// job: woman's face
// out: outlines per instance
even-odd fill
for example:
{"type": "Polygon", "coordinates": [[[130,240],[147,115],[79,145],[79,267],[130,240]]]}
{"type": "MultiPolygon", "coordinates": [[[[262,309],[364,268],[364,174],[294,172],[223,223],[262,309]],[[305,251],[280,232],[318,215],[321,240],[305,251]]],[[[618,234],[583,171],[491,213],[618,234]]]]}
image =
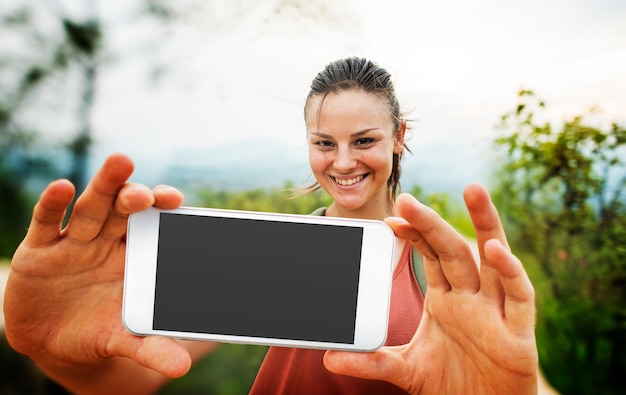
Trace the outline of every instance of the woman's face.
{"type": "Polygon", "coordinates": [[[382,210],[388,209],[390,203],[387,183],[392,170],[393,154],[401,153],[403,148],[403,132],[398,137],[394,131],[392,117],[384,99],[359,89],[354,89],[326,95],[320,111],[321,95],[311,97],[307,104],[306,121],[309,144],[309,158],[312,171],[317,181],[323,189],[331,195],[339,212],[347,216],[371,217],[382,210]]]}

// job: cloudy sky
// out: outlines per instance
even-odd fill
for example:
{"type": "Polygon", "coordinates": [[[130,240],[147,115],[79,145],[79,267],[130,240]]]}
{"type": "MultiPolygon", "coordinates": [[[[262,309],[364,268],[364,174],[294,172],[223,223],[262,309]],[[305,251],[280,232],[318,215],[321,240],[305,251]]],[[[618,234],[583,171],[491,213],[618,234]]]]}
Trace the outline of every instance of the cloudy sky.
{"type": "Polygon", "coordinates": [[[415,151],[432,144],[449,143],[459,149],[480,151],[494,135],[494,126],[502,114],[514,108],[518,89],[532,89],[547,102],[549,119],[557,121],[583,112],[592,105],[602,108],[601,120],[626,122],[626,2],[619,0],[528,0],[520,3],[485,0],[416,1],[412,0],[351,0],[342,2],[331,0],[256,0],[195,2],[194,12],[167,28],[152,23],[123,24],[129,1],[113,0],[100,3],[100,13],[109,23],[109,50],[117,59],[101,71],[97,109],[93,117],[98,152],[123,151],[144,162],[166,161],[187,149],[202,149],[250,139],[275,139],[301,150],[305,143],[302,104],[312,78],[328,61],[351,55],[367,56],[392,71],[402,106],[415,121],[411,145],[415,151]],[[139,42],[150,42],[150,56],[134,56],[139,42]],[[149,77],[155,63],[165,72],[155,85],[149,77]]]}

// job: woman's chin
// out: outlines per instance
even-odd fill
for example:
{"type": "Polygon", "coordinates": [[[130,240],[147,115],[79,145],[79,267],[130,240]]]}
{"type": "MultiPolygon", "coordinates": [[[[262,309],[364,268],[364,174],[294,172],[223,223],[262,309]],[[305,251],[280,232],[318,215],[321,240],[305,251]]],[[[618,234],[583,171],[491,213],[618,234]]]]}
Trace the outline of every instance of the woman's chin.
{"type": "Polygon", "coordinates": [[[338,199],[334,199],[334,203],[340,211],[345,211],[349,211],[347,212],[353,211],[355,212],[360,210],[365,205],[365,201],[362,199],[344,199],[340,198],[338,199]]]}

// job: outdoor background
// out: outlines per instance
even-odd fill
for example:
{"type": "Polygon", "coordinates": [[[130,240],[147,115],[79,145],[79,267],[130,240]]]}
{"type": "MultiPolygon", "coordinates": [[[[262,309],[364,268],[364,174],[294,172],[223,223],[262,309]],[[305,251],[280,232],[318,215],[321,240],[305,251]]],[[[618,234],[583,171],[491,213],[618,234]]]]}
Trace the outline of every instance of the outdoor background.
{"type": "MultiPolygon", "coordinates": [[[[125,152],[135,160],[137,171],[131,180],[152,185],[165,182],[185,191],[187,205],[305,213],[329,202],[323,193],[289,201],[286,189],[310,183],[302,108],[312,79],[329,61],[352,55],[368,57],[392,72],[401,105],[411,121],[410,153],[404,161],[402,187],[427,202],[465,234],[473,236],[461,199],[462,188],[473,180],[485,183],[492,191],[505,220],[513,248],[524,261],[537,289],[538,321],[537,331],[542,369],[553,386],[564,394],[616,394],[626,383],[626,199],[624,193],[626,148],[626,2],[619,0],[533,0],[511,3],[492,0],[442,1],[224,0],[163,0],[57,1],[0,0],[0,266],[5,274],[12,254],[25,232],[33,203],[44,186],[53,178],[69,177],[80,189],[111,152],[125,152]]],[[[266,348],[228,345],[162,392],[167,393],[247,393],[266,348]]],[[[37,374],[27,359],[14,354],[4,341],[0,348],[0,393],[53,393],[62,391],[37,374]]]]}

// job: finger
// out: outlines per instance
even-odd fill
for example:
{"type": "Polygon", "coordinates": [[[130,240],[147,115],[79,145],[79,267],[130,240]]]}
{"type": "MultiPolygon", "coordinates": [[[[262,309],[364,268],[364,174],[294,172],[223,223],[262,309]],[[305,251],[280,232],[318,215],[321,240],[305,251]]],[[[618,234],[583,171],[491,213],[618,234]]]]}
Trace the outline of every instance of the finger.
{"type": "Polygon", "coordinates": [[[143,366],[154,370],[171,378],[177,378],[182,376],[187,373],[191,366],[191,357],[187,350],[172,339],[159,336],[140,337],[134,336],[124,330],[118,334],[119,338],[112,338],[112,345],[109,349],[106,356],[111,357],[126,357],[131,359],[143,366]]]}
{"type": "Polygon", "coordinates": [[[129,183],[121,188],[113,204],[113,208],[109,214],[104,225],[102,227],[101,236],[108,238],[119,238],[125,235],[127,230],[127,223],[129,214],[135,212],[143,210],[153,205],[155,199],[152,192],[148,187],[141,184],[129,183]]]}
{"type": "Polygon", "coordinates": [[[464,197],[468,210],[476,231],[477,241],[480,249],[481,259],[485,256],[481,248],[487,240],[493,239],[497,239],[508,249],[508,244],[506,238],[497,210],[490,197],[488,192],[485,187],[479,184],[469,184],[464,191],[464,197]]]}
{"type": "Polygon", "coordinates": [[[173,187],[165,185],[159,185],[153,188],[153,192],[155,199],[154,205],[160,208],[167,209],[172,209],[177,208],[181,206],[184,200],[184,196],[180,191],[173,187]]]}
{"type": "Polygon", "coordinates": [[[182,376],[188,372],[191,366],[191,358],[188,352],[181,346],[172,339],[160,337],[148,337],[143,339],[142,347],[137,350],[136,357],[136,361],[145,366],[172,378],[177,378],[182,376]]]}
{"type": "Polygon", "coordinates": [[[54,181],[48,185],[41,195],[33,210],[33,215],[24,243],[32,247],[41,247],[49,244],[59,237],[65,213],[75,194],[75,189],[71,182],[63,179],[54,181]]]}
{"type": "Polygon", "coordinates": [[[405,389],[409,388],[409,384],[408,380],[413,376],[408,369],[408,365],[398,347],[384,347],[374,352],[366,353],[331,351],[326,352],[323,359],[324,365],[328,370],[334,373],[365,379],[378,380],[387,381],[397,386],[405,389]]]}
{"type": "Polygon", "coordinates": [[[410,241],[414,247],[418,249],[425,256],[432,259],[437,259],[436,252],[431,247],[418,230],[416,229],[403,218],[399,217],[388,217],[383,221],[393,230],[396,237],[410,241]]]}
{"type": "Polygon", "coordinates": [[[535,295],[533,286],[520,260],[513,255],[499,240],[493,239],[486,242],[484,247],[485,251],[487,265],[493,265],[493,268],[499,273],[504,293],[504,312],[505,318],[510,328],[518,334],[526,337],[533,336],[534,331],[535,313],[535,295]]]}
{"type": "Polygon", "coordinates": [[[441,288],[447,291],[451,286],[440,267],[437,254],[419,232],[403,218],[399,217],[389,217],[384,220],[392,229],[397,237],[409,240],[416,249],[421,252],[424,258],[423,264],[427,282],[427,286],[432,289],[441,288]]]}
{"type": "Polygon", "coordinates": [[[475,228],[479,255],[481,260],[481,291],[486,297],[499,303],[503,300],[503,292],[500,275],[493,267],[493,265],[485,265],[487,259],[485,255],[484,246],[487,241],[493,239],[499,240],[503,247],[508,249],[506,238],[497,210],[492,202],[486,189],[481,184],[471,184],[464,190],[464,198],[475,228]]]}
{"type": "Polygon", "coordinates": [[[105,162],[101,168],[96,174],[76,203],[66,231],[70,239],[79,242],[84,242],[92,240],[101,232],[103,226],[111,212],[117,193],[133,172],[134,166],[130,158],[122,154],[112,154],[105,162]]]}
{"type": "Polygon", "coordinates": [[[182,193],[175,188],[164,185],[157,186],[151,190],[147,187],[140,184],[130,183],[123,186],[119,191],[118,196],[113,205],[113,209],[104,225],[101,233],[104,237],[119,238],[126,234],[127,228],[128,215],[145,209],[153,205],[167,209],[171,209],[179,207],[184,199],[182,193]]]}
{"type": "MultiPolygon", "coordinates": [[[[467,241],[433,210],[420,203],[409,194],[401,194],[397,200],[397,208],[400,215],[419,232],[435,253],[441,270],[447,281],[453,289],[474,292],[478,290],[480,285],[477,266],[467,241]]],[[[425,266],[428,273],[434,273],[438,270],[434,264],[435,260],[426,255],[425,266]]]]}

